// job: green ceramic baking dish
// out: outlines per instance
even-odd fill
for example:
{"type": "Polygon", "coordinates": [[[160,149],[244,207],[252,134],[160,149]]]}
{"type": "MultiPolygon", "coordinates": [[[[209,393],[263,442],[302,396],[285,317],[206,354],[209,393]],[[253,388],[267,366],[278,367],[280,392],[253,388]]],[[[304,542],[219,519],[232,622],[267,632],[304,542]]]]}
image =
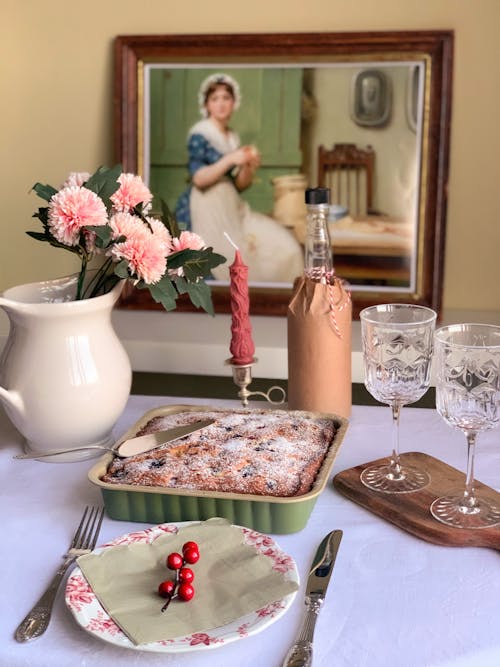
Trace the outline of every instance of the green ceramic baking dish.
{"type": "MultiPolygon", "coordinates": [[[[194,490],[190,489],[138,486],[126,484],[112,484],[103,482],[101,478],[105,473],[112,458],[112,454],[105,454],[89,471],[89,480],[100,488],[107,513],[112,519],[146,523],[176,522],[207,519],[213,517],[222,517],[234,524],[247,527],[263,533],[286,534],[300,531],[306,524],[318,497],[327,483],[338,451],[348,426],[348,420],[335,415],[321,415],[333,420],[337,431],[311,490],[302,496],[283,497],[194,490]]],[[[213,407],[206,407],[182,405],[172,405],[153,409],[148,412],[121,438],[120,442],[135,435],[152,417],[187,411],[213,410],[213,407]]]]}

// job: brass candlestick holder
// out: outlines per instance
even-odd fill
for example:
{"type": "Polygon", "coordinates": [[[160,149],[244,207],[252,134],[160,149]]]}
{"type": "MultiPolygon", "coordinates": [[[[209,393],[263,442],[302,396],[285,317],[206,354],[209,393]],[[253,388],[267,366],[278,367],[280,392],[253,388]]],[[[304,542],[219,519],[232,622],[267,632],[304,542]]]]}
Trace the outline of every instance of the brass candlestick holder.
{"type": "Polygon", "coordinates": [[[258,360],[255,356],[250,364],[238,365],[232,363],[231,359],[226,359],[225,364],[232,366],[233,382],[239,387],[238,396],[241,400],[243,407],[247,407],[249,398],[253,396],[263,396],[270,404],[280,405],[286,402],[286,393],[284,389],[277,385],[271,386],[267,392],[257,391],[250,391],[246,388],[252,383],[252,367],[258,360]],[[281,392],[281,399],[275,401],[271,397],[271,392],[276,391],[281,392]]]}

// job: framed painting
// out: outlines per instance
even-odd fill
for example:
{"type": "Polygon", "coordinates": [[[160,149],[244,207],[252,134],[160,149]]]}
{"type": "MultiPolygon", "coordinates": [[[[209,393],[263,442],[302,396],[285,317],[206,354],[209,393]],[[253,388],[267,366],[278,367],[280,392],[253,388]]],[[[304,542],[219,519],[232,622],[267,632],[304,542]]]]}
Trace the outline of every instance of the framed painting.
{"type": "MultiPolygon", "coordinates": [[[[371,211],[349,210],[337,202],[334,186],[329,224],[336,273],[350,283],[355,313],[370,304],[390,301],[420,303],[440,310],[442,290],[451,107],[451,80],[453,57],[452,31],[416,31],[410,32],[181,35],[118,36],[115,42],[115,110],[114,125],[116,158],[127,171],[139,172],[157,196],[162,197],[180,218],[179,222],[202,236],[209,245],[229,259],[222,272],[210,279],[216,312],[230,312],[227,268],[235,252],[223,233],[235,238],[249,267],[252,314],[285,315],[295,279],[302,271],[305,226],[304,188],[318,185],[318,147],[349,143],[374,153],[371,211]],[[238,97],[225,126],[234,141],[227,146],[216,136],[204,136],[204,124],[213,122],[204,95],[208,81],[217,76],[229,79],[238,97]],[[223,196],[216,196],[211,184],[198,186],[192,136],[200,135],[218,158],[226,156],[222,173],[226,184],[223,196]],[[233,188],[239,165],[228,164],[228,154],[245,146],[259,157],[254,174],[245,188],[233,188]],[[408,80],[412,80],[412,123],[408,123],[408,80]],[[352,115],[353,94],[356,113],[372,121],[360,125],[352,115]],[[353,81],[359,82],[357,93],[353,81]]],[[[158,308],[146,292],[127,288],[120,307],[140,309],[158,308]]],[[[180,299],[179,310],[193,308],[180,299]]]]}

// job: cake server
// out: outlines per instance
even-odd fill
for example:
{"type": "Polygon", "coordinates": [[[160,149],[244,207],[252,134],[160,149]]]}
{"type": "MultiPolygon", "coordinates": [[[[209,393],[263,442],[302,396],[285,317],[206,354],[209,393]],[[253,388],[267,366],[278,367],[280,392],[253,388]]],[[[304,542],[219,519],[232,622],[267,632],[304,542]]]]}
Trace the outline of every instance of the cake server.
{"type": "Polygon", "coordinates": [[[111,452],[120,458],[124,458],[153,450],[162,445],[197,431],[202,429],[214,423],[214,420],[209,419],[178,426],[169,429],[131,438],[123,441],[117,445],[110,447],[99,445],[90,445],[65,449],[50,450],[40,453],[33,453],[19,454],[13,457],[16,459],[37,459],[62,454],[95,449],[111,452]]]}
{"type": "Polygon", "coordinates": [[[337,554],[343,534],[342,530],[334,530],[325,537],[320,544],[314,557],[307,581],[305,598],[306,612],[302,626],[296,640],[288,652],[281,667],[310,667],[312,663],[312,648],[315,625],[320,609],[323,604],[337,554]]]}

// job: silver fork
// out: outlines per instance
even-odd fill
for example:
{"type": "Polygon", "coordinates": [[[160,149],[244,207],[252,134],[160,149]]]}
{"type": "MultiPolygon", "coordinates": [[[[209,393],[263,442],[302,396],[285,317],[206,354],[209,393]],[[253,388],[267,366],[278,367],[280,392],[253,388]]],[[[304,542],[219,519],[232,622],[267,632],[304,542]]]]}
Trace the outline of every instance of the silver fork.
{"type": "Polygon", "coordinates": [[[19,642],[25,642],[36,638],[42,635],[48,627],[56,595],[63,578],[69,566],[81,555],[89,553],[95,548],[104,515],[104,508],[93,508],[87,506],[67,552],[64,557],[64,561],[46,590],[32,609],[20,624],[15,633],[15,639],[19,642]]]}

